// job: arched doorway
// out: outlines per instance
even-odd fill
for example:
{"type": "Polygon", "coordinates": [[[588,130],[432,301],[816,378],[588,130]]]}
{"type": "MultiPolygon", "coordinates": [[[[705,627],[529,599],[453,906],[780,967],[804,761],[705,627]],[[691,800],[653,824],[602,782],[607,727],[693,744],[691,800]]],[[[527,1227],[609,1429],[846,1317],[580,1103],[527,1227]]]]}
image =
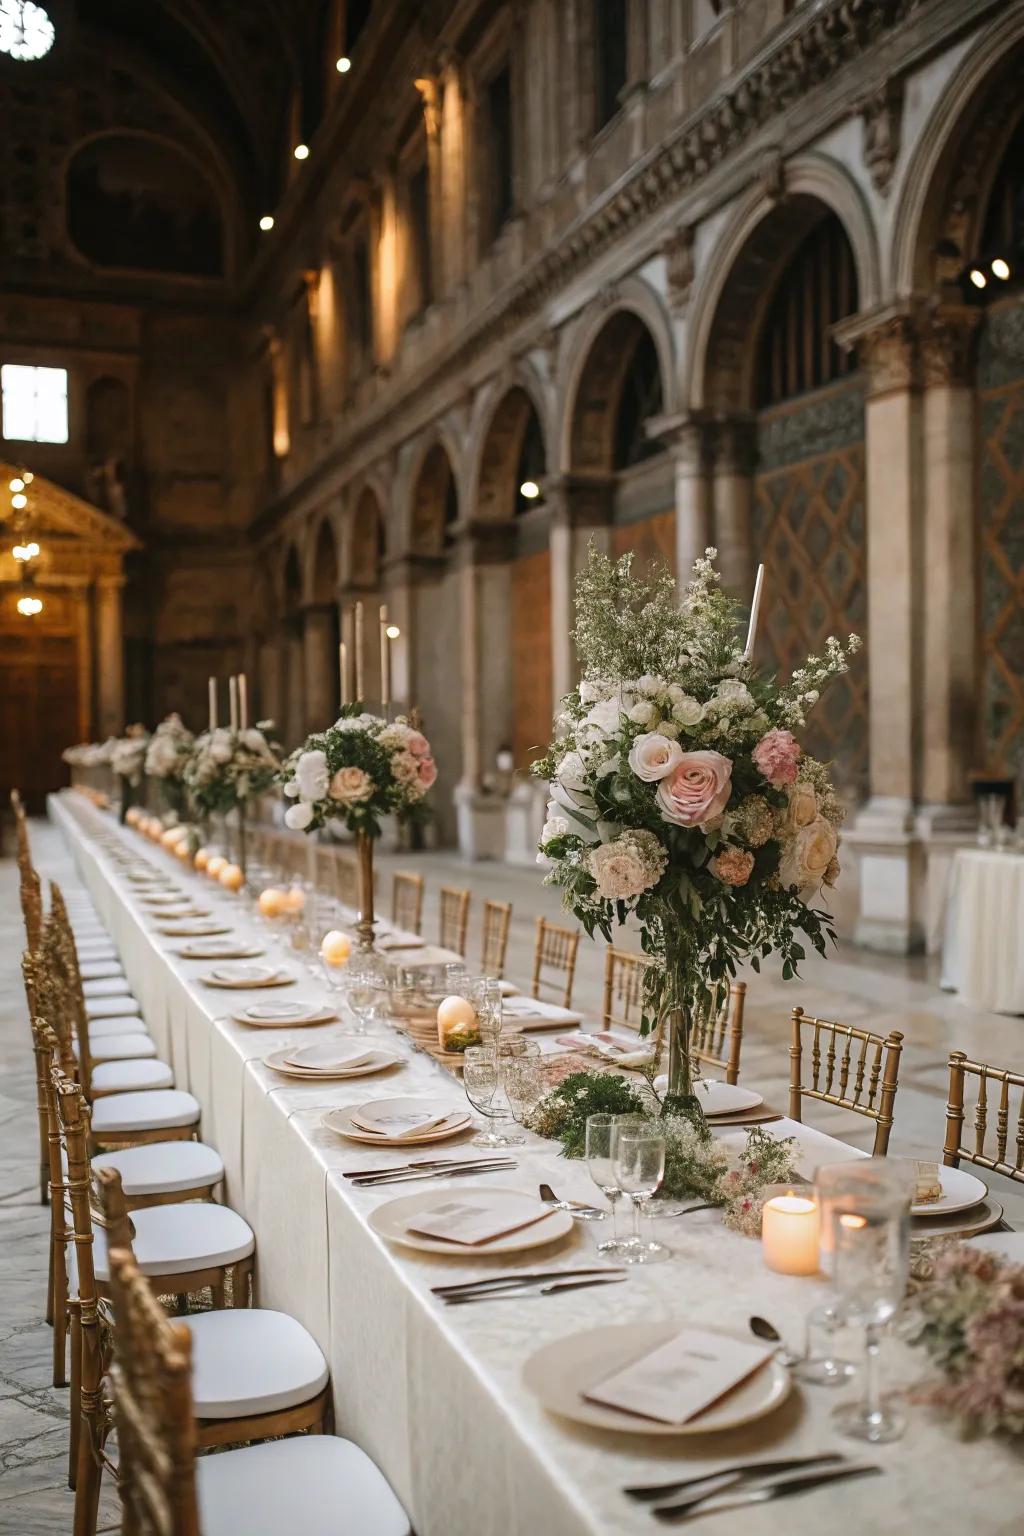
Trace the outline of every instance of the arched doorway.
{"type": "MultiPolygon", "coordinates": [[[[863,385],[851,356],[836,345],[831,328],[859,308],[857,271],[850,242],[839,217],[817,198],[801,194],[766,216],[753,231],[723,286],[707,344],[704,397],[714,417],[713,539],[740,595],[745,596],[744,574],[763,561],[768,600],[761,608],[757,661],[785,677],[810,654],[821,654],[829,634],[865,633],[867,616],[867,553],[863,385]]],[[[860,658],[809,717],[803,740],[809,753],[833,764],[837,783],[851,800],[860,801],[868,790],[868,687],[866,666],[860,658]]]]}
{"type": "Polygon", "coordinates": [[[296,546],[291,544],[287,553],[283,577],[282,629],[281,633],[282,663],[281,671],[284,683],[282,718],[280,722],[284,737],[284,746],[290,750],[299,744],[305,735],[305,680],[302,603],[302,574],[300,557],[296,546]]]}
{"type": "MultiPolygon", "coordinates": [[[[351,699],[357,696],[357,628],[361,623],[363,636],[361,650],[364,700],[375,710],[381,699],[381,682],[378,613],[383,599],[383,564],[386,551],[385,522],[380,502],[374,489],[366,485],[358,495],[348,525],[348,547],[347,576],[342,601],[343,606],[341,631],[346,647],[346,666],[345,697],[351,699]]],[[[405,697],[406,689],[392,689],[392,703],[405,697]]]]}
{"type": "MultiPolygon", "coordinates": [[[[411,703],[418,706],[437,761],[442,785],[452,787],[462,779],[462,727],[463,683],[460,575],[455,546],[461,511],[456,476],[446,447],[439,439],[430,446],[413,477],[408,525],[413,587],[410,654],[416,657],[416,675],[410,679],[411,703]]],[[[455,841],[455,815],[449,792],[433,796],[433,813],[439,841],[446,844],[455,841]]]]}
{"type": "Polygon", "coordinates": [[[310,600],[303,613],[303,634],[306,692],[305,703],[306,729],[311,732],[325,729],[336,717],[341,688],[339,660],[340,628],[338,601],[339,565],[334,531],[330,518],[324,515],[319,524],[312,547],[312,566],[309,583],[310,600]]]}

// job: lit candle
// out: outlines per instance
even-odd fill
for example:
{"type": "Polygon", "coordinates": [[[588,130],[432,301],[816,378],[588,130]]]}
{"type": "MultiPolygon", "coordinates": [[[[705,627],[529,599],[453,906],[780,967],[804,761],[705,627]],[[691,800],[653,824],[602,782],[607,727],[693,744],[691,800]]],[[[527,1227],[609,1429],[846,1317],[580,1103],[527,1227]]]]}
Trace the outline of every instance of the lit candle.
{"type": "Polygon", "coordinates": [[[263,890],[260,894],[258,904],[261,915],[267,918],[276,918],[280,916],[284,908],[284,892],[277,888],[271,887],[263,890]]]}
{"type": "Polygon", "coordinates": [[[227,866],[228,862],[226,857],[220,854],[216,854],[208,859],[206,867],[206,872],[209,877],[213,879],[218,879],[222,870],[227,866]]]}
{"type": "Polygon", "coordinates": [[[815,1199],[790,1193],[771,1198],[765,1202],[762,1214],[762,1249],[765,1262],[770,1269],[784,1274],[809,1276],[819,1273],[819,1210],[815,1199]]]}
{"type": "Polygon", "coordinates": [[[750,661],[752,658],[757,628],[764,572],[764,564],[759,564],[756,577],[746,644],[743,655],[744,661],[750,661]]]}
{"type": "Polygon", "coordinates": [[[445,997],[439,1005],[437,1011],[437,1021],[439,1045],[442,1049],[446,1049],[449,1038],[454,1035],[460,1035],[470,1039],[479,1038],[479,1026],[476,1011],[468,1000],[460,996],[445,997]]]}
{"type": "Polygon", "coordinates": [[[208,849],[204,847],[200,847],[196,852],[194,859],[194,866],[197,871],[201,872],[205,871],[210,855],[208,849]]]}
{"type": "Polygon", "coordinates": [[[383,711],[386,715],[390,702],[390,664],[389,641],[387,633],[388,621],[387,605],[383,604],[379,608],[380,640],[381,697],[383,711]]]}
{"type": "Polygon", "coordinates": [[[355,606],[355,697],[357,702],[362,702],[364,697],[364,642],[363,605],[359,600],[355,606]]]}
{"type": "Polygon", "coordinates": [[[347,646],[343,639],[339,646],[340,703],[343,707],[348,701],[347,692],[347,646]]]}
{"type": "Polygon", "coordinates": [[[228,863],[222,868],[218,877],[220,885],[229,891],[239,891],[244,883],[244,875],[241,867],[236,864],[228,863]]]}
{"type": "Polygon", "coordinates": [[[238,684],[236,675],[230,675],[229,680],[229,714],[230,728],[233,732],[237,732],[239,715],[238,708],[238,684]]]}
{"type": "Polygon", "coordinates": [[[247,683],[246,674],[242,673],[238,679],[240,728],[244,731],[248,726],[248,714],[247,683]]]}
{"type": "Polygon", "coordinates": [[[211,732],[215,730],[217,726],[217,683],[216,678],[211,676],[208,682],[209,710],[209,728],[211,732]]]}
{"type": "Polygon", "coordinates": [[[344,965],[348,962],[351,951],[351,942],[346,934],[338,930],[332,930],[324,935],[320,947],[320,956],[326,965],[339,967],[344,965]]]}

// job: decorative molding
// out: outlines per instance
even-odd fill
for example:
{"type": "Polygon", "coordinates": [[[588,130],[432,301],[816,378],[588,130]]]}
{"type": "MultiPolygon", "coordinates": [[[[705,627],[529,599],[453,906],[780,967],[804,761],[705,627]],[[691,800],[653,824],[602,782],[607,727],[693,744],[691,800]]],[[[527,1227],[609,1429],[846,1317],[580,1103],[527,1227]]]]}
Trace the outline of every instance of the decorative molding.
{"type": "Polygon", "coordinates": [[[769,204],[776,204],[784,200],[787,192],[784,154],[779,146],[774,146],[765,152],[757,173],[756,182],[769,204]]]}
{"type": "Polygon", "coordinates": [[[865,375],[868,397],[872,398],[895,391],[916,388],[920,381],[918,334],[919,306],[882,306],[866,314],[857,315],[831,328],[836,343],[848,350],[855,350],[865,375]]]}
{"type": "Polygon", "coordinates": [[[961,305],[940,305],[922,315],[920,327],[920,346],[923,384],[927,387],[967,384],[973,376],[976,345],[982,314],[979,309],[961,305]]]}
{"type": "Polygon", "coordinates": [[[669,305],[672,314],[678,317],[684,313],[690,301],[696,272],[695,251],[695,225],[683,224],[673,232],[663,244],[662,251],[666,261],[669,305]]]}
{"type": "Polygon", "coordinates": [[[866,97],[861,106],[863,125],[863,158],[876,190],[885,198],[889,193],[901,147],[904,83],[901,77],[887,78],[881,86],[866,97]]]}

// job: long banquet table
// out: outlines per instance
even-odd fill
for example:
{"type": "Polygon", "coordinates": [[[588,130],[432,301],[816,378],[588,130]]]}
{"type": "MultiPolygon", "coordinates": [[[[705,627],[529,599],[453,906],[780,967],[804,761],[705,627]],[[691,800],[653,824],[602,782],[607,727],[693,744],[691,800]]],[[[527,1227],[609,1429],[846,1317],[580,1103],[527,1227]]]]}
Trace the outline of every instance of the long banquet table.
{"type": "MultiPolygon", "coordinates": [[[[200,880],[72,794],[51,798],[50,814],[71,845],[78,869],[115,941],[160,1053],[202,1104],[202,1137],[219,1148],[227,1171],[226,1198],[256,1229],[259,1304],[287,1310],[311,1329],[330,1361],[338,1432],[355,1440],[381,1465],[409,1512],[417,1536],[631,1536],[660,1528],[647,1510],[624,1497],[624,1485],[691,1475],[743,1457],[837,1450],[876,1461],[887,1474],[700,1521],[708,1536],[778,1532],[818,1536],[823,1529],[890,1534],[918,1530],[1019,1534],[1024,1479],[1019,1459],[992,1439],[963,1445],[949,1426],[912,1407],[906,1438],[888,1447],[866,1448],[832,1434],[828,1415],[843,1391],[797,1387],[776,1414],[731,1434],[671,1440],[593,1431],[547,1415],[521,1383],[522,1362],[543,1343],[607,1322],[671,1319],[744,1331],[753,1312],[772,1318],[789,1342],[800,1348],[806,1312],[826,1295],[821,1281],[788,1279],[765,1269],[757,1242],[723,1230],[717,1211],[659,1222],[659,1233],[675,1250],[671,1261],[631,1272],[625,1284],[559,1296],[445,1309],[428,1293],[431,1284],[494,1273],[495,1260],[426,1255],[389,1246],[372,1232],[366,1220],[372,1209],[419,1186],[351,1190],[340,1171],[392,1161],[379,1150],[344,1142],[320,1124],[325,1109],[396,1094],[424,1094],[459,1104],[462,1089],[441,1067],[380,1025],[404,1063],[377,1077],[323,1085],[287,1082],[262,1064],[266,1053],[311,1032],[246,1028],[226,1016],[256,994],[211,992],[197,979],[205,965],[175,955],[180,940],[159,936],[135,889],[95,841],[112,835],[198,891],[200,880]]],[[[584,1165],[561,1159],[550,1144],[531,1137],[512,1173],[490,1176],[489,1183],[534,1192],[541,1179],[569,1197],[595,1198],[584,1165]]],[[[783,1119],[771,1131],[799,1138],[803,1171],[858,1153],[823,1134],[783,1119]]],[[[202,881],[202,902],[223,913],[235,932],[266,946],[267,935],[233,898],[202,881]]],[[[564,1247],[524,1255],[521,1263],[590,1261],[595,1229],[580,1224],[564,1247]]],[[[906,1383],[921,1373],[922,1356],[894,1339],[885,1348],[890,1380],[906,1383]]],[[[311,1001],[321,995],[310,977],[275,995],[311,1001]]]]}

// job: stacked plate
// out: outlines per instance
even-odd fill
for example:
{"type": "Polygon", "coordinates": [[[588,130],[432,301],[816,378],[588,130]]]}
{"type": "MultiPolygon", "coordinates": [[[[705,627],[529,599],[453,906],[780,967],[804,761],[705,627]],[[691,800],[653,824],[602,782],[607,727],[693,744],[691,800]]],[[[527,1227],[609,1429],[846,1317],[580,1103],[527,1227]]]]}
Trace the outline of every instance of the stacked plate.
{"type": "Polygon", "coordinates": [[[200,977],[201,981],[208,986],[226,989],[249,989],[274,987],[291,984],[294,979],[289,973],[277,967],[239,964],[221,966],[200,977]]]}
{"type": "Polygon", "coordinates": [[[366,1044],[358,1040],[333,1037],[318,1040],[310,1045],[291,1045],[275,1051],[264,1058],[266,1065],[285,1076],[302,1080],[334,1080],[372,1074],[398,1063],[401,1058],[395,1054],[366,1044]]]}
{"type": "Polygon", "coordinates": [[[259,957],[265,953],[262,948],[231,940],[214,938],[207,940],[200,940],[183,945],[175,951],[182,958],[193,960],[207,960],[250,959],[259,957]]]}
{"type": "Polygon", "coordinates": [[[189,921],[162,922],[157,925],[157,931],[167,936],[189,938],[227,934],[231,932],[230,925],[214,920],[187,920],[189,921]]]}
{"type": "Polygon", "coordinates": [[[911,1236],[915,1240],[939,1236],[968,1236],[987,1231],[998,1224],[1002,1217],[1002,1206],[989,1196],[987,1186],[983,1180],[964,1169],[939,1165],[938,1171],[942,1192],[940,1199],[915,1203],[911,1206],[912,1222],[911,1236]]]}
{"type": "Polygon", "coordinates": [[[232,1013],[231,1017],[235,1022],[253,1027],[266,1028],[289,1028],[323,1024],[336,1021],[338,1016],[334,1009],[329,1006],[313,1003],[292,1002],[288,1003],[253,1004],[232,1013]]]}
{"type": "Polygon", "coordinates": [[[503,1208],[508,1211],[507,1220],[512,1229],[471,1245],[422,1234],[416,1230],[419,1223],[430,1227],[430,1214],[442,1215],[453,1196],[443,1191],[423,1192],[393,1200],[371,1212],[368,1219],[371,1229],[389,1241],[425,1252],[477,1257],[492,1254],[506,1255],[546,1245],[564,1238],[574,1230],[570,1212],[548,1207],[516,1190],[484,1188],[460,1188],[457,1198],[460,1214],[475,1205],[493,1217],[495,1225],[501,1225],[503,1208]]]}
{"type": "Polygon", "coordinates": [[[419,1098],[406,1097],[375,1101],[357,1107],[333,1110],[324,1115],[322,1122],[325,1127],[348,1139],[368,1144],[391,1146],[415,1145],[446,1139],[464,1132],[472,1125],[469,1112],[461,1109],[451,1110],[445,1104],[419,1098]]]}

